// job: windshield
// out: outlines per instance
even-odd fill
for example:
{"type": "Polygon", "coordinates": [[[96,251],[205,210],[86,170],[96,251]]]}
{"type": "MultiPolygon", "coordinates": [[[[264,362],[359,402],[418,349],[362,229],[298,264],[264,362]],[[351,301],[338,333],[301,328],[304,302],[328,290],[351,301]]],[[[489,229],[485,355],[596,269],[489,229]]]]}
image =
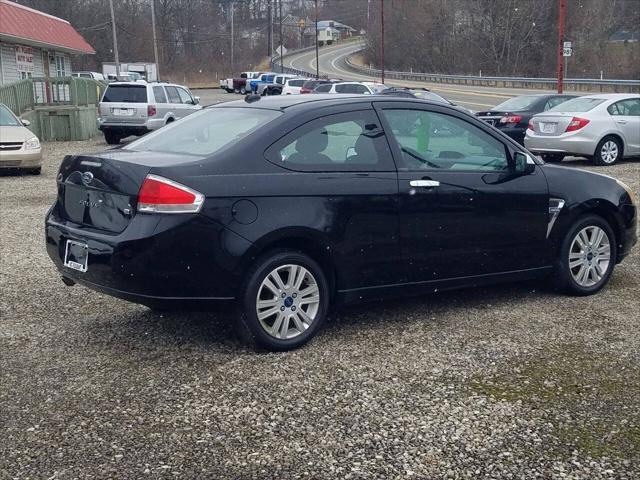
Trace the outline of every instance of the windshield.
{"type": "Polygon", "coordinates": [[[145,85],[135,86],[137,85],[109,85],[106,90],[102,102],[117,102],[140,103],[147,103],[147,89],[145,85]]]}
{"type": "Polygon", "coordinates": [[[518,97],[512,98],[492,108],[491,110],[496,111],[525,111],[533,109],[533,105],[541,98],[537,96],[520,96],[518,97]]]}
{"type": "Polygon", "coordinates": [[[586,112],[591,110],[605,101],[604,99],[593,98],[585,97],[578,97],[580,98],[575,98],[562,103],[559,105],[550,109],[549,112],[586,112]]]}
{"type": "Polygon", "coordinates": [[[210,108],[204,109],[147,135],[125,146],[125,150],[164,152],[208,156],[245,138],[257,129],[281,115],[280,111],[254,108],[210,108]]]}
{"type": "Polygon", "coordinates": [[[22,124],[12,112],[4,105],[0,105],[0,126],[22,126],[22,124]]]}

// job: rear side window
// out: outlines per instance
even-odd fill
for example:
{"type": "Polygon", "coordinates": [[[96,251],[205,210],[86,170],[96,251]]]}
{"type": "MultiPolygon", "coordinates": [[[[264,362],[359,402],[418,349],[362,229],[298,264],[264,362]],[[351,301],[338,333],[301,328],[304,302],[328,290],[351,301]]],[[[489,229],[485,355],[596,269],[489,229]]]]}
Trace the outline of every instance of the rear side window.
{"type": "Polygon", "coordinates": [[[172,103],[177,104],[182,103],[176,87],[170,86],[166,86],[165,89],[167,93],[169,99],[169,103],[172,103]]]}
{"type": "Polygon", "coordinates": [[[270,162],[291,170],[313,172],[352,171],[391,171],[395,170],[385,137],[375,113],[366,110],[330,115],[316,119],[303,125],[284,137],[269,148],[265,154],[270,162]]]}
{"type": "Polygon", "coordinates": [[[243,140],[253,132],[282,114],[280,111],[254,108],[226,108],[207,108],[192,114],[179,121],[166,126],[161,129],[148,134],[124,147],[125,150],[166,152],[200,156],[207,156],[243,140]]]}
{"type": "Polygon", "coordinates": [[[622,116],[640,116],[640,98],[636,99],[631,99],[625,100],[615,103],[608,107],[608,111],[611,115],[622,116]]]}
{"type": "Polygon", "coordinates": [[[324,85],[320,85],[317,87],[315,89],[316,92],[325,93],[330,91],[332,86],[331,84],[322,84],[324,85]]]}
{"type": "Polygon", "coordinates": [[[571,112],[586,112],[591,110],[605,101],[604,99],[593,98],[587,97],[581,97],[579,98],[575,98],[562,103],[554,108],[550,109],[550,111],[571,112]]]}
{"type": "Polygon", "coordinates": [[[353,86],[354,85],[348,84],[339,84],[335,86],[335,89],[337,93],[354,93],[353,86]]]}
{"type": "Polygon", "coordinates": [[[306,81],[302,80],[290,80],[288,83],[289,86],[297,87],[301,87],[304,83],[306,81]]]}
{"type": "Polygon", "coordinates": [[[164,90],[163,87],[159,86],[154,86],[153,89],[154,96],[157,103],[167,103],[167,98],[164,90]]]}
{"type": "Polygon", "coordinates": [[[138,103],[147,103],[147,89],[146,85],[109,85],[106,90],[102,100],[104,102],[115,102],[138,103]]]}

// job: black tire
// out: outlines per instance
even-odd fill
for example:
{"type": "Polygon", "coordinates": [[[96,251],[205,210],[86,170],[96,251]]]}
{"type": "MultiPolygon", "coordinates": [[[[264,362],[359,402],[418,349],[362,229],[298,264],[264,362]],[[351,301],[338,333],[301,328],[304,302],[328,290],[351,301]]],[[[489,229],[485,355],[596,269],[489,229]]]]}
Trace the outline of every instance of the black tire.
{"type": "Polygon", "coordinates": [[[173,122],[174,120],[174,119],[170,117],[170,118],[167,119],[165,125],[167,125],[173,122]]]}
{"type": "MultiPolygon", "coordinates": [[[[247,280],[240,298],[239,297],[238,333],[243,340],[254,348],[262,348],[273,351],[284,351],[298,348],[310,340],[320,329],[328,312],[330,291],[326,276],[321,267],[311,258],[299,252],[293,251],[274,251],[258,260],[247,276],[247,280]],[[286,265],[297,265],[305,268],[312,276],[317,284],[319,293],[319,302],[314,319],[303,332],[292,338],[284,339],[275,337],[267,332],[258,318],[257,305],[258,296],[263,282],[268,275],[279,267],[286,265]]],[[[286,308],[284,298],[279,309],[287,308],[286,313],[292,316],[295,305],[286,308]]],[[[269,321],[270,317],[266,317],[265,324],[269,321]]],[[[293,295],[288,291],[286,295],[293,295]]],[[[291,300],[288,296],[286,300],[291,300]]],[[[299,306],[300,311],[303,306],[299,306]]],[[[275,316],[279,315],[276,311],[275,316]]]]}
{"type": "Polygon", "coordinates": [[[561,245],[556,268],[556,286],[565,292],[572,295],[583,296],[594,294],[601,290],[608,282],[613,272],[617,256],[617,245],[614,233],[608,222],[602,217],[595,215],[588,215],[578,219],[568,231],[561,245]],[[574,277],[569,266],[570,259],[569,258],[571,247],[578,234],[584,229],[592,226],[596,226],[603,230],[608,238],[610,249],[610,258],[606,269],[600,280],[592,286],[584,286],[579,284],[574,277]]]}
{"type": "Polygon", "coordinates": [[[563,154],[551,153],[549,154],[542,154],[541,156],[543,161],[547,162],[548,163],[558,163],[560,162],[564,159],[565,155],[563,154]]]}
{"type": "Polygon", "coordinates": [[[243,95],[246,95],[247,93],[247,91],[245,87],[241,87],[239,93],[243,95]]]}
{"type": "Polygon", "coordinates": [[[41,166],[37,167],[34,167],[25,169],[25,172],[31,175],[40,175],[41,173],[41,166]]]}
{"type": "Polygon", "coordinates": [[[602,139],[598,144],[595,150],[593,157],[593,161],[596,165],[607,166],[615,164],[619,160],[623,157],[623,147],[622,143],[618,137],[612,136],[607,136],[602,139]],[[617,156],[611,160],[610,157],[608,159],[603,152],[603,148],[608,142],[612,142],[616,145],[617,149],[617,156]]]}
{"type": "Polygon", "coordinates": [[[227,88],[225,89],[227,93],[234,93],[234,89],[227,88]]]}
{"type": "Polygon", "coordinates": [[[106,143],[112,145],[116,145],[120,143],[121,137],[121,136],[114,132],[108,130],[104,130],[104,135],[106,143]]]}

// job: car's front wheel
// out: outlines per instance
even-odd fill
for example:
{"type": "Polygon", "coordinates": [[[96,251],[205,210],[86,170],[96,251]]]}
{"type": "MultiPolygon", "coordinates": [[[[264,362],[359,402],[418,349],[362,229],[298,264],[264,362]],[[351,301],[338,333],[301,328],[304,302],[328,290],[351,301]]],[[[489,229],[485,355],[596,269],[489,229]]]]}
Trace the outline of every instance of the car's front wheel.
{"type": "Polygon", "coordinates": [[[105,129],[104,134],[105,140],[107,144],[113,145],[115,144],[119,144],[122,137],[114,132],[105,129]]]}
{"type": "Polygon", "coordinates": [[[301,346],[313,337],[320,328],[326,317],[329,304],[329,287],[323,270],[313,259],[299,252],[279,251],[267,256],[260,260],[250,273],[240,303],[239,325],[241,336],[251,344],[271,350],[289,350],[301,346]]]}
{"type": "Polygon", "coordinates": [[[601,140],[597,146],[592,160],[598,165],[612,165],[618,161],[622,157],[623,151],[622,143],[616,137],[610,136],[601,140]]]}
{"type": "Polygon", "coordinates": [[[601,216],[589,215],[577,221],[568,232],[562,244],[558,263],[557,274],[558,283],[561,288],[569,293],[577,295],[588,295],[596,293],[606,285],[610,278],[614,268],[617,251],[615,237],[610,226],[601,216]]]}

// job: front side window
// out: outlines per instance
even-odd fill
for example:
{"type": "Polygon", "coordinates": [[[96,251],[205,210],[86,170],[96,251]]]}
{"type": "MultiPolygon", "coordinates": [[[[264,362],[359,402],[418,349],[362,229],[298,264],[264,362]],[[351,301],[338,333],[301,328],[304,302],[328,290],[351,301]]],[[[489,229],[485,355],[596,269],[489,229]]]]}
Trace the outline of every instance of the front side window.
{"type": "Polygon", "coordinates": [[[371,111],[357,111],[341,114],[329,115],[307,123],[290,133],[267,150],[267,158],[271,162],[292,170],[320,172],[343,171],[390,171],[394,169],[386,140],[375,113],[371,111]]]}
{"type": "Polygon", "coordinates": [[[636,99],[630,99],[617,102],[608,107],[608,111],[611,115],[620,116],[640,116],[640,98],[636,99]]]}
{"type": "Polygon", "coordinates": [[[178,93],[180,97],[180,103],[187,104],[194,104],[193,98],[191,96],[187,91],[181,88],[177,88],[178,93]]]}
{"type": "Polygon", "coordinates": [[[454,116],[422,110],[398,109],[384,109],[383,114],[402,153],[402,163],[398,169],[411,171],[434,170],[453,170],[486,172],[503,171],[508,169],[508,160],[505,145],[481,129],[454,116]]]}

